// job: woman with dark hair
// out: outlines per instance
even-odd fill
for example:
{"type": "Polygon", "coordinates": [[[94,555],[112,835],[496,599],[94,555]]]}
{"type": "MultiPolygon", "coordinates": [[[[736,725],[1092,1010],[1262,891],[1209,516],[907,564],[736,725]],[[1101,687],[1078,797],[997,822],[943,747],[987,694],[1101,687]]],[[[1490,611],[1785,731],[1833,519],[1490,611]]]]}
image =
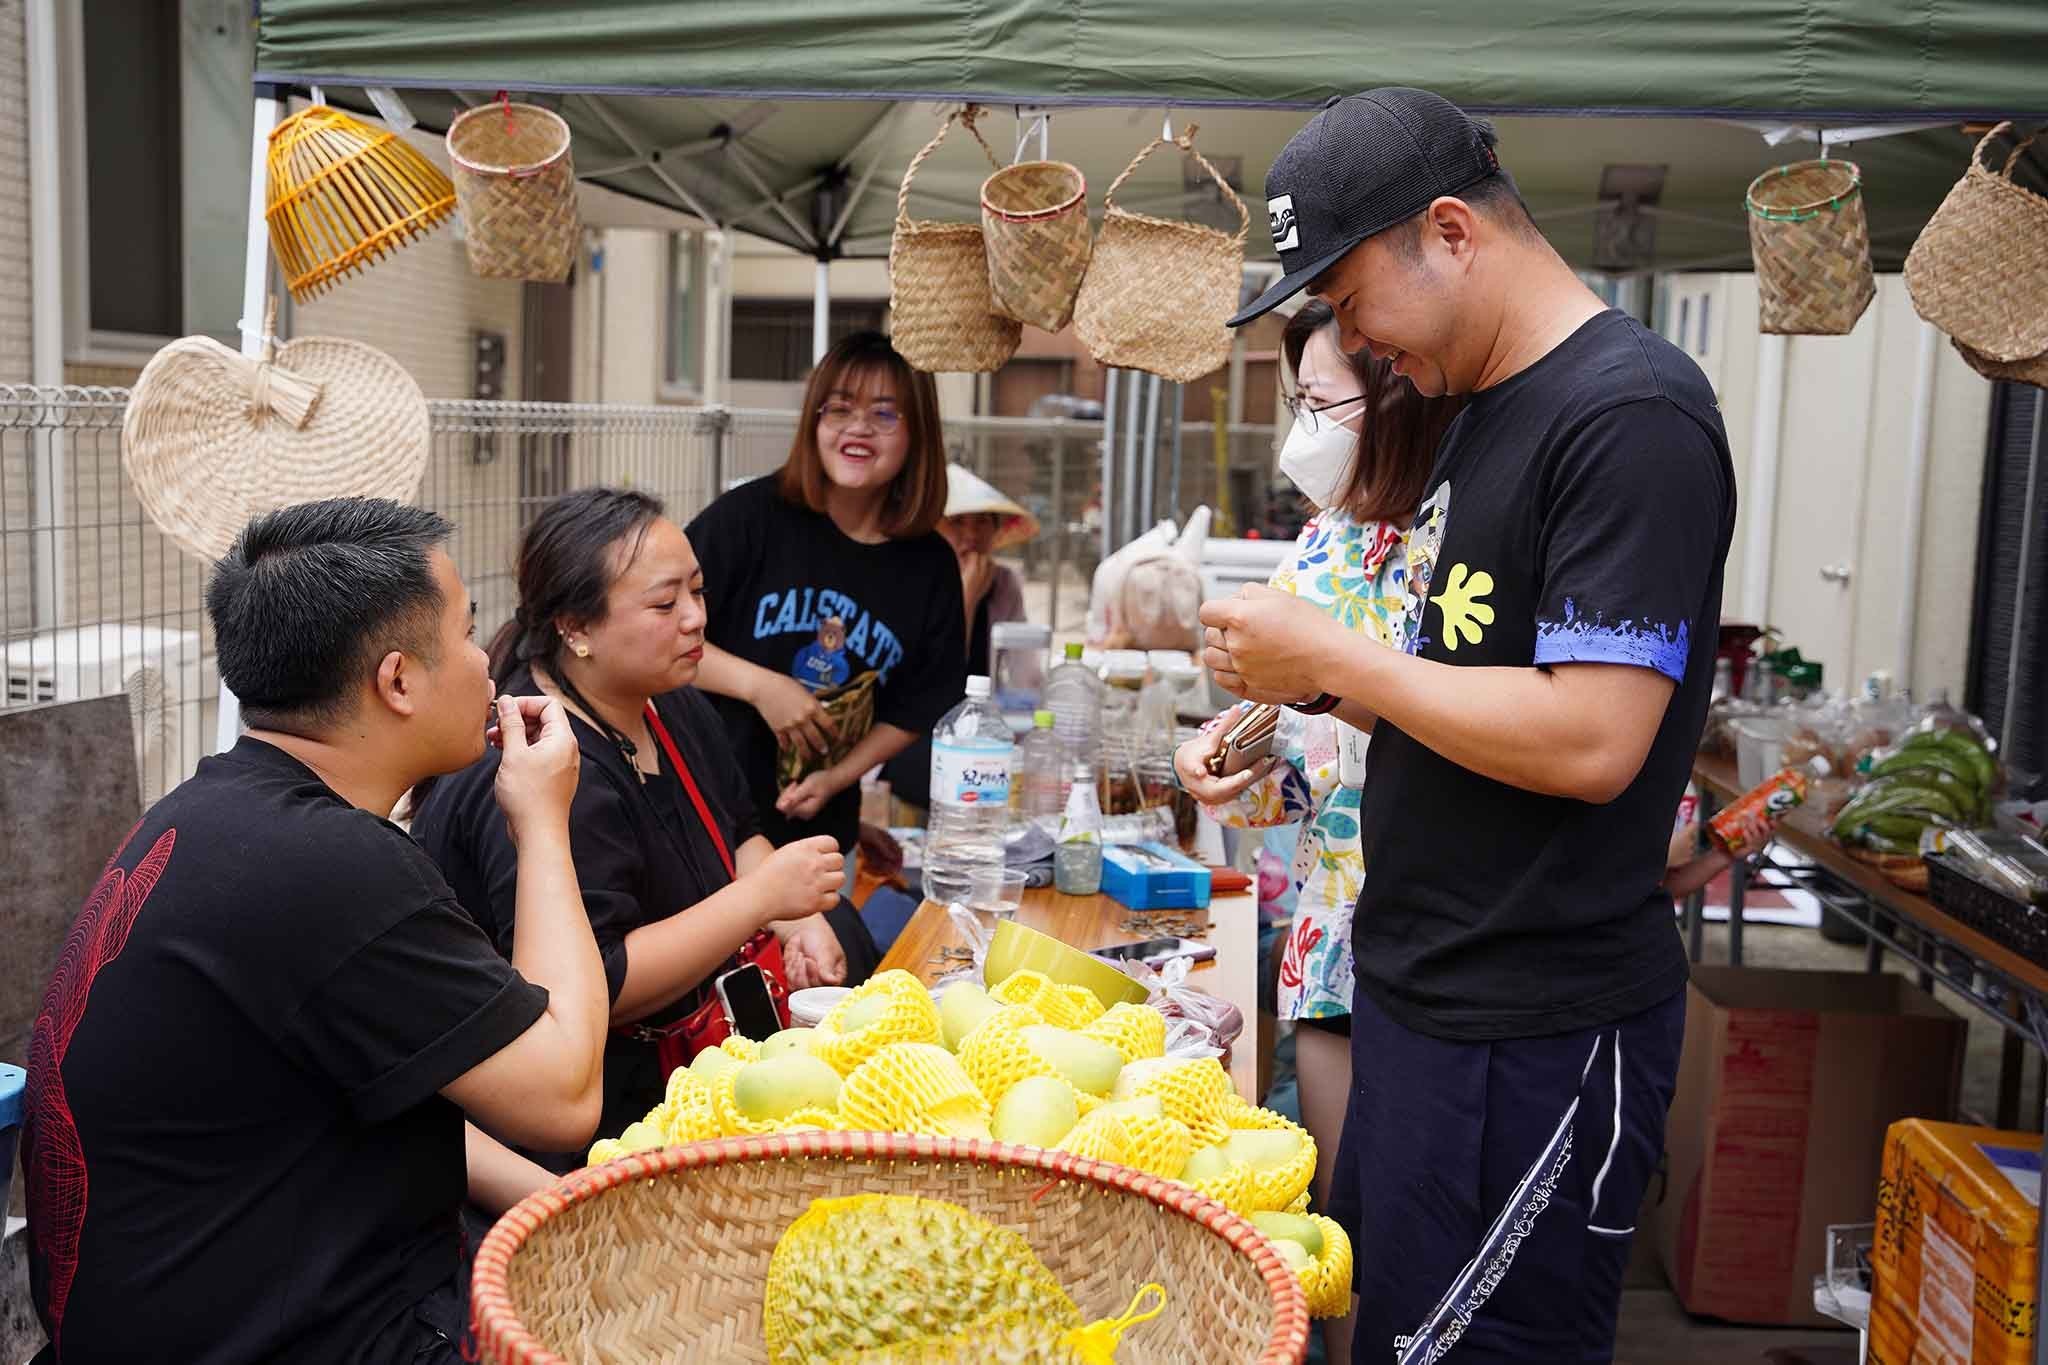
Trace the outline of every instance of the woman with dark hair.
{"type": "MultiPolygon", "coordinates": [[[[1289,321],[1282,340],[1297,386],[1288,403],[1297,420],[1281,454],[1280,468],[1317,509],[1270,586],[1310,599],[1346,625],[1391,644],[1406,612],[1408,534],[1433,465],[1437,444],[1462,406],[1461,398],[1425,398],[1370,353],[1343,354],[1329,305],[1311,300],[1289,321]]],[[[1205,764],[1243,708],[1234,706],[1176,752],[1176,769],[1184,785],[1223,823],[1249,828],[1301,824],[1292,867],[1297,903],[1279,967],[1278,1016],[1294,1022],[1302,1113],[1319,1151],[1315,1196],[1326,1204],[1350,1087],[1351,919],[1364,874],[1358,818],[1367,738],[1338,712],[1309,716],[1284,707],[1269,760],[1230,778],[1213,778],[1205,764]]],[[[1324,1324],[1330,1359],[1350,1359],[1348,1318],[1324,1324]]]]}
{"type": "MultiPolygon", "coordinates": [[[[858,926],[857,915],[839,910],[844,858],[830,839],[810,837],[777,850],[760,834],[752,803],[710,703],[691,687],[704,651],[704,577],[690,542],[653,497],[601,487],[568,494],[544,507],[522,537],[516,570],[521,606],[490,646],[490,665],[501,691],[545,695],[563,703],[581,752],[581,774],[569,819],[572,858],[606,973],[613,1033],[605,1052],[602,1135],[614,1135],[661,1100],[682,1023],[707,1002],[710,981],[746,947],[779,939],[790,985],[824,984],[846,977],[846,953],[825,912],[858,926]]],[[[516,848],[493,795],[501,758],[492,750],[476,764],[414,793],[412,832],[441,870],[464,908],[509,955],[517,877],[516,848]]],[[[581,1152],[535,1157],[556,1171],[582,1165],[581,1152]]]]}
{"type": "Polygon", "coordinates": [[[931,376],[913,369],[880,333],[862,332],[838,341],[818,364],[807,385],[799,428],[782,471],[727,492],[689,524],[689,537],[702,556],[711,601],[701,687],[713,694],[769,837],[779,844],[809,834],[829,834],[847,851],[856,841],[862,775],[907,748],[962,697],[966,672],[961,573],[954,552],[935,531],[947,503],[947,472],[936,394],[931,376]]]}

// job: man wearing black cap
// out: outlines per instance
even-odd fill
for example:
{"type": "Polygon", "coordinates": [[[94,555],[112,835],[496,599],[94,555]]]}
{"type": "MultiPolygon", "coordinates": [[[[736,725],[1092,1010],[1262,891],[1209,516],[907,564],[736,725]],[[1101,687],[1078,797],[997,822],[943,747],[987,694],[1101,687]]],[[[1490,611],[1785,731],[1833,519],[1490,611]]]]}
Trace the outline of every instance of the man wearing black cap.
{"type": "Polygon", "coordinates": [[[1409,545],[1404,649],[1389,649],[1290,596],[1258,587],[1203,607],[1210,667],[1241,696],[1338,713],[1373,732],[1361,817],[1367,872],[1355,919],[1354,1081],[1333,1201],[1358,1246],[1356,1361],[1507,1360],[1608,1360],[1630,1233],[1660,1147],[1683,1029],[1687,964],[1660,881],[1671,826],[1705,717],[1736,492],[1725,436],[1711,387],[1685,354],[1594,296],[1539,234],[1496,155],[1491,130],[1430,93],[1390,87],[1332,102],[1288,143],[1267,178],[1270,224],[1286,276],[1233,322],[1240,325],[1303,289],[1333,305],[1346,348],[1369,347],[1423,392],[1471,395],[1443,442],[1409,545]]]}

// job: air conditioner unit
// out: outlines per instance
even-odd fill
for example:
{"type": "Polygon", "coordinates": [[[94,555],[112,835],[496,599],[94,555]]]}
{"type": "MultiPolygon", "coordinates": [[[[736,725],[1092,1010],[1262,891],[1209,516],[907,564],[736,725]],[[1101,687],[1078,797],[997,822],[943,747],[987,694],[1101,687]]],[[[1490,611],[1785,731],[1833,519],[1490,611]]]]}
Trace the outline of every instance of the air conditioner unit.
{"type": "Polygon", "coordinates": [[[202,641],[199,633],[131,623],[108,622],[43,632],[7,642],[0,677],[0,705],[17,706],[75,701],[120,694],[128,695],[144,804],[150,803],[186,777],[198,754],[196,744],[189,759],[185,751],[186,703],[201,697],[202,641]]]}

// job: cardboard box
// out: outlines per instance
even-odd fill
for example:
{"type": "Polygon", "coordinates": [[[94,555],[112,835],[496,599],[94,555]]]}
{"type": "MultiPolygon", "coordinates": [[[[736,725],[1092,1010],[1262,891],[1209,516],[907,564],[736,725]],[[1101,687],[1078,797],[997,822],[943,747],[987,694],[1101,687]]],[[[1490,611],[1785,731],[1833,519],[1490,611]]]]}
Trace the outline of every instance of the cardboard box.
{"type": "Polygon", "coordinates": [[[2037,1328],[2036,1279],[2042,1136],[1906,1119],[1893,1125],[1886,1138],[1872,1258],[1873,1276],[1869,1358],[1873,1365],[1904,1365],[1934,1361],[1957,1365],[2031,1365],[2037,1328]]]}
{"type": "Polygon", "coordinates": [[[1901,1117],[1952,1115],[1958,1095],[1966,1036],[1965,1022],[1904,978],[1890,974],[1832,973],[1698,966],[1693,971],[1680,1073],[1666,1133],[1667,1177],[1654,1219],[1661,1261],[1677,1296],[1689,1312],[1758,1325],[1825,1324],[1813,1306],[1813,1278],[1825,1269],[1825,1228],[1832,1223],[1871,1222],[1886,1128],[1901,1117]]]}

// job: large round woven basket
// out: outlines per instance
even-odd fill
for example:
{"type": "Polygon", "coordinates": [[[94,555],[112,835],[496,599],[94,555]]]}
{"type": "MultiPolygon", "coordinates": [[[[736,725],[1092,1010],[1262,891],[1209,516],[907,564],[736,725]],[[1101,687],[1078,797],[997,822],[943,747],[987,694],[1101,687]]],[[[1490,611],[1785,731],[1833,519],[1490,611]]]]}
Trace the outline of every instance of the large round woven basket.
{"type": "Polygon", "coordinates": [[[1228,360],[1232,336],[1226,322],[1239,303],[1248,215],[1245,206],[1220,173],[1191,146],[1196,129],[1192,125],[1176,140],[1154,139],[1129,164],[1106,193],[1104,218],[1089,268],[1076,301],[1074,319],[1077,334],[1100,364],[1143,370],[1179,382],[1191,382],[1222,367],[1228,360]],[[1117,192],[1153,150],[1172,144],[1194,157],[1241,219],[1234,235],[1197,223],[1153,217],[1119,208],[1114,202],[1117,192]]]}
{"type": "Polygon", "coordinates": [[[995,308],[1006,317],[1056,333],[1071,320],[1076,296],[1091,257],[1092,237],[1087,215],[1085,178],[1079,169],[1064,162],[1036,161],[1015,164],[997,171],[981,187],[981,203],[990,287],[995,308]]]}
{"type": "Polygon", "coordinates": [[[1760,331],[1777,334],[1838,335],[1850,332],[1876,294],[1859,169],[1853,162],[1825,159],[1783,165],[1761,175],[1750,184],[1745,200],[1759,293],[1760,331]]]}
{"type": "Polygon", "coordinates": [[[2048,374],[2048,199],[2013,181],[2013,167],[2038,134],[2019,140],[1998,173],[1983,164],[1990,143],[2012,126],[2001,122],[1977,144],[1965,174],[1949,192],[1912,247],[1903,271],[1918,314],[1951,336],[1974,366],[1996,378],[2025,378],[2038,385],[2048,374]]]}
{"type": "Polygon", "coordinates": [[[889,259],[891,288],[890,323],[892,345],[916,368],[930,373],[995,371],[1013,355],[1021,341],[1021,324],[998,311],[992,294],[983,228],[979,223],[914,220],[909,215],[909,193],[918,169],[937,150],[954,120],[963,123],[995,168],[1001,169],[975,126],[980,110],[971,105],[949,116],[910,164],[901,183],[889,259]]]}
{"type": "Polygon", "coordinates": [[[266,161],[266,218],[272,246],[294,299],[303,302],[318,295],[340,278],[366,266],[438,225],[454,210],[457,195],[447,176],[407,140],[387,129],[375,128],[331,107],[316,104],[284,120],[270,133],[266,161]]]}
{"type": "Polygon", "coordinates": [[[873,1133],[830,1132],[701,1143],[644,1153],[577,1173],[514,1206],[487,1236],[474,1259],[472,1317],[482,1358],[503,1365],[552,1365],[556,1362],[767,1362],[761,1313],[769,1259],[784,1230],[819,1197],[908,1193],[948,1201],[1024,1235],[1088,1320],[1121,1314],[1142,1285],[1158,1281],[1168,1292],[1165,1314],[1130,1331],[1117,1351],[1120,1365],[1282,1365],[1305,1357],[1308,1318],[1300,1282],[1251,1225],[1183,1185],[1064,1153],[992,1143],[873,1133]]]}
{"type": "Polygon", "coordinates": [[[503,101],[466,110],[451,123],[446,136],[464,227],[467,252],[473,273],[481,277],[557,283],[567,280],[576,257],[579,222],[569,126],[558,114],[535,105],[503,101]]]}

